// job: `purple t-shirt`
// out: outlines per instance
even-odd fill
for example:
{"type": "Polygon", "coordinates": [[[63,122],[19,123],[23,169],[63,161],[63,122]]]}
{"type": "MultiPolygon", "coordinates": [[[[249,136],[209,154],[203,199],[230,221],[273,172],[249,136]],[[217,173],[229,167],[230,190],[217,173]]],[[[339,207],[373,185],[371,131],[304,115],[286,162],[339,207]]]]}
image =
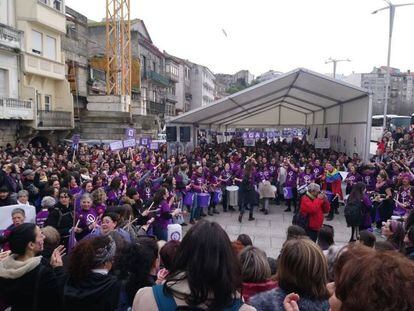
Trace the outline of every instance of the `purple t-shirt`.
{"type": "Polygon", "coordinates": [[[289,166],[287,170],[286,180],[284,185],[285,187],[289,187],[296,188],[297,186],[297,181],[298,173],[296,172],[289,166]]]}
{"type": "Polygon", "coordinates": [[[172,223],[172,219],[166,219],[162,217],[162,214],[165,213],[170,213],[171,211],[171,209],[167,202],[168,201],[163,200],[158,207],[159,209],[159,210],[155,219],[155,225],[161,228],[166,229],[167,229],[167,226],[172,223]]]}
{"type": "Polygon", "coordinates": [[[45,210],[42,209],[42,210],[38,212],[35,219],[36,223],[36,225],[43,229],[44,225],[44,224],[48,217],[49,213],[49,211],[47,209],[45,210]]]}
{"type": "Polygon", "coordinates": [[[303,172],[299,174],[299,186],[302,186],[306,184],[310,184],[314,179],[314,177],[312,173],[309,173],[303,172]]]}
{"type": "Polygon", "coordinates": [[[372,173],[362,174],[363,181],[367,186],[367,191],[373,191],[375,190],[376,180],[376,176],[375,172],[372,173]]]}
{"type": "Polygon", "coordinates": [[[346,178],[345,181],[347,185],[348,186],[352,187],[355,184],[361,181],[362,181],[362,176],[358,173],[349,173],[346,178]]]}

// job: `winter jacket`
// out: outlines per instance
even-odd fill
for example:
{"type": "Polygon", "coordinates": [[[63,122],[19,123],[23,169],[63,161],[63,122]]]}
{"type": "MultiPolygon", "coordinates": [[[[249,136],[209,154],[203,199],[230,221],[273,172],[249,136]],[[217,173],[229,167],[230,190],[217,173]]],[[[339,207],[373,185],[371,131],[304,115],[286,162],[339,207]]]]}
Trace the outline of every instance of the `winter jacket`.
{"type": "Polygon", "coordinates": [[[92,272],[83,280],[77,282],[71,278],[69,278],[64,286],[63,298],[64,311],[74,310],[79,311],[110,311],[115,310],[118,304],[121,284],[116,277],[108,274],[106,275],[92,272]]]}
{"type": "Polygon", "coordinates": [[[70,233],[70,230],[73,226],[73,206],[69,205],[70,206],[65,206],[58,202],[54,207],[49,213],[48,217],[44,225],[47,226],[51,226],[55,228],[59,233],[61,237],[61,242],[65,244],[70,233]]]}
{"type": "Polygon", "coordinates": [[[308,215],[309,219],[308,228],[312,230],[319,231],[322,226],[324,218],[324,213],[328,213],[330,210],[330,205],[327,200],[323,200],[319,198],[313,199],[307,194],[302,197],[300,207],[300,213],[304,216],[308,215]]]}
{"type": "Polygon", "coordinates": [[[13,311],[41,310],[49,311],[54,311],[61,310],[61,293],[63,285],[64,275],[63,268],[59,267],[53,270],[49,263],[40,256],[34,257],[23,262],[16,260],[16,255],[12,255],[0,262],[0,297],[6,301],[11,305],[13,311]],[[37,297],[37,309],[32,306],[35,302],[34,293],[37,297]]]}
{"type": "MultiPolygon", "coordinates": [[[[284,311],[283,301],[287,293],[280,288],[272,289],[272,290],[261,293],[254,296],[250,299],[250,304],[258,310],[263,311],[284,311]]],[[[298,304],[300,311],[328,311],[330,307],[327,299],[323,300],[314,300],[304,297],[300,297],[298,304]]]]}
{"type": "Polygon", "coordinates": [[[262,292],[268,291],[277,287],[277,282],[276,282],[272,280],[262,282],[258,283],[249,283],[243,282],[242,285],[242,289],[241,293],[243,298],[246,303],[249,303],[250,298],[253,296],[262,292]]]}

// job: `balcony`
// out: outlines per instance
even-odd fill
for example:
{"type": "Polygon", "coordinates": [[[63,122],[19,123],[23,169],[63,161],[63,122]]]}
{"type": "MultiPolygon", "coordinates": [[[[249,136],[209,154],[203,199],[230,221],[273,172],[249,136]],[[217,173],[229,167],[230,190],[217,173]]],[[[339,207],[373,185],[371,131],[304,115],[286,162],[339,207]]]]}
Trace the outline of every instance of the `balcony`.
{"type": "Polygon", "coordinates": [[[12,49],[21,49],[21,46],[22,32],[14,28],[0,23],[0,44],[12,49]]]}
{"type": "Polygon", "coordinates": [[[179,76],[171,72],[166,72],[166,77],[171,81],[177,83],[179,82],[179,76]]]}
{"type": "Polygon", "coordinates": [[[65,66],[63,63],[49,59],[34,54],[24,53],[24,72],[42,76],[54,79],[61,80],[65,80],[65,66]]]}
{"type": "Polygon", "coordinates": [[[165,105],[166,104],[157,102],[151,101],[147,101],[146,104],[147,115],[154,115],[165,114],[165,105]]]}
{"type": "Polygon", "coordinates": [[[166,96],[166,100],[170,102],[176,103],[178,100],[177,101],[177,96],[173,94],[169,93],[167,93],[166,96]]]}
{"type": "Polygon", "coordinates": [[[63,34],[66,33],[66,18],[64,14],[64,7],[63,2],[59,1],[33,0],[16,0],[16,20],[24,20],[33,22],[49,28],[52,30],[57,31],[63,34]]]}
{"type": "Polygon", "coordinates": [[[145,78],[151,80],[156,83],[160,85],[160,86],[167,87],[169,86],[169,79],[164,76],[154,71],[146,71],[145,78]]]}
{"type": "Polygon", "coordinates": [[[73,128],[73,120],[72,113],[67,111],[54,111],[38,110],[37,115],[37,121],[36,128],[41,129],[69,129],[73,128]]]}
{"type": "Polygon", "coordinates": [[[31,101],[28,101],[10,98],[0,98],[0,119],[9,119],[30,120],[34,120],[34,115],[33,106],[31,101]]]}

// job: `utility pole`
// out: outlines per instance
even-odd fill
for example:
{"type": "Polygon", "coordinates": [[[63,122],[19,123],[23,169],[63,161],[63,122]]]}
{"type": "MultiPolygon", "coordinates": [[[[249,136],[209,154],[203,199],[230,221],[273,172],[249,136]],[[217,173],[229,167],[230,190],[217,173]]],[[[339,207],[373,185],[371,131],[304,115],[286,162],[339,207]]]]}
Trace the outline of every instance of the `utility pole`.
{"type": "Polygon", "coordinates": [[[352,60],[348,59],[334,59],[330,57],[326,62],[325,60],[325,64],[332,63],[333,63],[333,78],[336,78],[336,73],[337,63],[342,62],[349,62],[352,60]]]}
{"type": "Polygon", "coordinates": [[[389,93],[390,83],[390,68],[391,50],[392,36],[394,19],[395,15],[395,10],[397,7],[414,5],[414,3],[401,4],[395,5],[388,0],[384,0],[387,4],[387,6],[383,8],[374,11],[372,14],[375,14],[383,10],[389,10],[389,25],[388,48],[387,60],[386,77],[385,96],[384,105],[383,128],[385,131],[387,123],[387,110],[389,93]]]}

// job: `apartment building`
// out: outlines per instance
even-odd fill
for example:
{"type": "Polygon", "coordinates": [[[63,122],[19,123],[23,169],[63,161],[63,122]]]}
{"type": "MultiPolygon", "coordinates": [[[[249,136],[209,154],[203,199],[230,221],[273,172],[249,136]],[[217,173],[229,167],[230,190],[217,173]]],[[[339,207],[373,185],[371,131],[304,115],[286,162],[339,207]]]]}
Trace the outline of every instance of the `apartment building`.
{"type": "Polygon", "coordinates": [[[215,99],[215,77],[213,73],[205,66],[193,63],[191,68],[190,81],[192,98],[191,109],[195,109],[200,107],[204,107],[212,103],[215,99]]]}
{"type": "Polygon", "coordinates": [[[21,68],[22,72],[19,87],[20,99],[32,101],[34,105],[34,118],[29,126],[33,129],[32,134],[46,137],[48,132],[53,131],[56,137],[68,135],[70,130],[74,128],[73,109],[73,100],[65,73],[65,57],[61,47],[63,37],[66,33],[65,5],[63,0],[15,0],[16,24],[18,29],[24,33],[24,38],[21,68]]]}
{"type": "Polygon", "coordinates": [[[15,4],[14,0],[2,0],[0,3],[0,128],[2,135],[0,135],[0,146],[12,142],[20,138],[20,129],[24,121],[30,122],[34,117],[33,105],[31,101],[19,100],[19,89],[18,85],[20,68],[19,59],[22,48],[22,44],[23,32],[16,28],[15,17],[15,4]]]}

